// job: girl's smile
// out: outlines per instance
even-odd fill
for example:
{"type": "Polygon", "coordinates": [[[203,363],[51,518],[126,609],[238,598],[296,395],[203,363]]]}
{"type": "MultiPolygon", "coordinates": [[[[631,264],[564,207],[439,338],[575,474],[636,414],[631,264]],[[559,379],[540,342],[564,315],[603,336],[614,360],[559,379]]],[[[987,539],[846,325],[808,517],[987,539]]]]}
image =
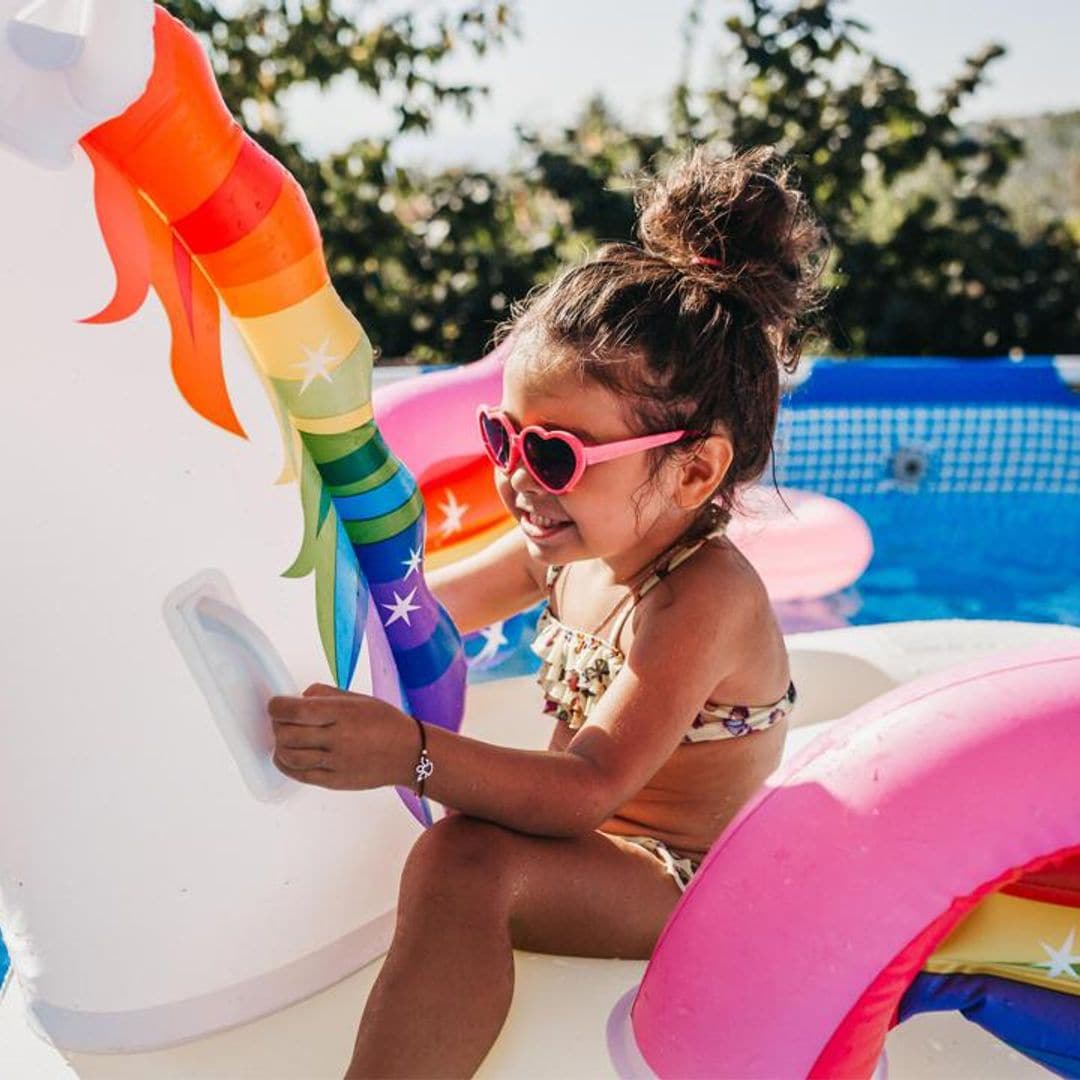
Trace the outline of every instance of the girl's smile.
{"type": "Polygon", "coordinates": [[[566,519],[559,519],[545,516],[532,512],[522,507],[517,507],[519,523],[526,537],[538,543],[545,543],[552,540],[565,531],[573,527],[572,522],[566,519]]]}

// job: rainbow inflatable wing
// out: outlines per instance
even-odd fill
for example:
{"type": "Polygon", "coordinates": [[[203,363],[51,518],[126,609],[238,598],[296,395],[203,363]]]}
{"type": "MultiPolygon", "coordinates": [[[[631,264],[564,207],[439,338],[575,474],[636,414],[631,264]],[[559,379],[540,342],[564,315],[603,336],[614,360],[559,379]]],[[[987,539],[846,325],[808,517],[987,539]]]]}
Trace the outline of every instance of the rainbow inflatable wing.
{"type": "MultiPolygon", "coordinates": [[[[119,321],[138,311],[152,285],[164,304],[172,330],[172,373],[182,396],[197,413],[227,431],[244,436],[231,404],[220,361],[219,300],[232,315],[277,411],[285,443],[284,479],[299,478],[305,538],[287,577],[315,572],[318,627],[335,684],[347,689],[355,672],[370,597],[382,621],[409,709],[422,720],[456,730],[463,712],[465,663],[459,635],[444,609],[430,595],[423,578],[424,512],[417,483],[388,448],[374,422],[371,401],[372,348],[360,324],[344,306],[330,282],[315,219],[299,185],[279,163],[249,138],[227,113],[201,45],[181,24],[157,7],[153,25],[154,65],[143,94],[117,117],[93,129],[80,140],[95,170],[95,204],[117,278],[115,296],[91,322],[119,321]]],[[[420,820],[430,823],[430,811],[402,789],[402,795],[420,820]]]]}
{"type": "Polygon", "coordinates": [[[895,1021],[900,1022],[920,1012],[955,1010],[1061,1077],[1080,1077],[1080,947],[1076,944],[1080,922],[1080,856],[1063,859],[1057,868],[1073,887],[1044,887],[1022,879],[983,900],[938,946],[900,1002],[895,1021]]]}

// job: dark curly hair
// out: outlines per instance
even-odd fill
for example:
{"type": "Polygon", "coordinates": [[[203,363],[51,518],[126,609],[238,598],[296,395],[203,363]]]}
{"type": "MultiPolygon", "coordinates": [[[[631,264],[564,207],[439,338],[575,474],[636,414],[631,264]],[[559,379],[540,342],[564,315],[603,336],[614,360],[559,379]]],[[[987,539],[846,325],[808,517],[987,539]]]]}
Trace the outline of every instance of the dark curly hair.
{"type": "MultiPolygon", "coordinates": [[[[728,431],[735,454],[727,475],[688,528],[691,533],[730,516],[740,488],[761,476],[771,455],[780,398],[780,370],[793,373],[822,296],[819,281],[828,251],[826,233],[789,177],[789,170],[771,149],[763,146],[719,160],[700,148],[675,162],[665,174],[642,182],[636,191],[640,243],[606,243],[588,261],[567,269],[516,307],[498,335],[543,341],[544,377],[567,368],[622,396],[642,434],[682,428],[694,432],[728,431]]],[[[651,451],[649,482],[655,480],[667,455],[694,453],[705,437],[691,437],[651,451]]]]}

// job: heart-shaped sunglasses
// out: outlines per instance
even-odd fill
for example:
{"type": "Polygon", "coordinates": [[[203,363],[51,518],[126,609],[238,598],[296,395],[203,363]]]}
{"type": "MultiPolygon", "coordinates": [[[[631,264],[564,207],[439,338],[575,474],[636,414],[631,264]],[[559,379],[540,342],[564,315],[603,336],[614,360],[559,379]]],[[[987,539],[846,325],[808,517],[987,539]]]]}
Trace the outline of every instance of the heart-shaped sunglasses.
{"type": "Polygon", "coordinates": [[[677,441],[688,433],[683,430],[637,437],[602,444],[586,445],[573,433],[530,425],[517,432],[504,414],[488,406],[480,405],[477,412],[481,437],[485,449],[493,465],[509,474],[516,465],[519,455],[528,473],[548,493],[558,495],[567,493],[577,484],[588,466],[640,452],[677,441]]]}

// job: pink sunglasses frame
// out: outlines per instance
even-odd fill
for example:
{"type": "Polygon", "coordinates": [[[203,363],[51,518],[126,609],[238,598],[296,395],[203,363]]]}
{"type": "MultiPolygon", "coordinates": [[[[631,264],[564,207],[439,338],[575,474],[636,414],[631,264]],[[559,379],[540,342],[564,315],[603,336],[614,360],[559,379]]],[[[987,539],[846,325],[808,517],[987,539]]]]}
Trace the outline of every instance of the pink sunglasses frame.
{"type": "Polygon", "coordinates": [[[508,474],[512,472],[519,458],[529,475],[548,493],[558,495],[571,491],[589,466],[629,455],[674,442],[688,434],[685,430],[636,437],[602,444],[586,445],[573,433],[557,429],[547,429],[537,425],[528,425],[517,432],[501,410],[481,404],[477,409],[477,420],[485,452],[495,467],[508,474]],[[575,458],[575,469],[568,483],[560,488],[550,487],[534,470],[522,448],[524,437],[532,432],[543,439],[560,438],[570,446],[575,458]],[[498,462],[490,448],[484,431],[483,420],[485,414],[501,423],[509,438],[509,458],[505,467],[498,462]]]}

